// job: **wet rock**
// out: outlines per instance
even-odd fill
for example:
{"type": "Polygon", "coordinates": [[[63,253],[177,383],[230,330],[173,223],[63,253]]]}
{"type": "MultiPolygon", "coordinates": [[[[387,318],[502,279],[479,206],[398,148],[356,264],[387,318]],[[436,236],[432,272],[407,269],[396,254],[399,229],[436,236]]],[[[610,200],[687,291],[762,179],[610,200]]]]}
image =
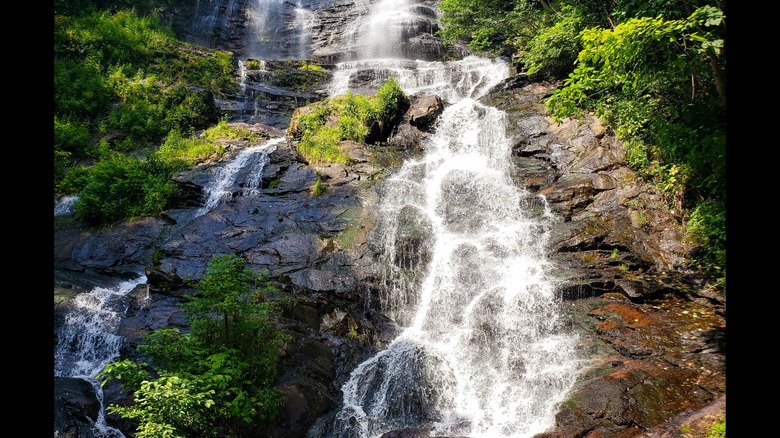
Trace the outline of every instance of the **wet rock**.
{"type": "Polygon", "coordinates": [[[413,99],[408,110],[406,115],[411,125],[416,127],[421,130],[425,131],[429,131],[437,118],[444,111],[444,105],[440,97],[436,95],[421,95],[413,99]]]}
{"type": "Polygon", "coordinates": [[[54,377],[54,427],[56,436],[72,438],[89,437],[95,436],[91,426],[97,421],[101,406],[92,384],[80,378],[54,377]]]}

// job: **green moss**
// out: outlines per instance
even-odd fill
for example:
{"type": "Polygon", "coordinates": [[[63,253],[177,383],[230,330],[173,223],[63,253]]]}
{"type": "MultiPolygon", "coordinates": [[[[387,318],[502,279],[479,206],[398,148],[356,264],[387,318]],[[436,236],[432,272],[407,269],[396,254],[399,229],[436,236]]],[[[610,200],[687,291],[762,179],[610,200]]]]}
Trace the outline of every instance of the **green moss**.
{"type": "Polygon", "coordinates": [[[252,142],[261,142],[269,137],[265,134],[251,131],[247,129],[237,126],[228,124],[227,119],[223,117],[216,125],[210,127],[203,132],[203,137],[209,140],[214,141],[226,139],[229,140],[244,140],[252,142]]]}
{"type": "Polygon", "coordinates": [[[349,163],[350,159],[338,144],[344,140],[364,142],[373,126],[385,126],[394,121],[402,102],[406,97],[395,78],[390,78],[371,98],[361,94],[349,93],[318,102],[296,111],[292,118],[288,131],[289,136],[300,141],[296,147],[308,162],[317,164],[338,163],[349,163]]]}
{"type": "Polygon", "coordinates": [[[709,432],[705,438],[726,438],[726,418],[719,418],[712,426],[709,432]]]}
{"type": "Polygon", "coordinates": [[[563,402],[561,403],[560,407],[561,411],[563,409],[577,409],[582,400],[580,396],[576,394],[574,394],[563,402]]]}
{"type": "Polygon", "coordinates": [[[314,184],[310,187],[310,192],[312,196],[317,197],[321,196],[324,192],[326,188],[326,186],[322,180],[321,176],[319,174],[314,184]]]}

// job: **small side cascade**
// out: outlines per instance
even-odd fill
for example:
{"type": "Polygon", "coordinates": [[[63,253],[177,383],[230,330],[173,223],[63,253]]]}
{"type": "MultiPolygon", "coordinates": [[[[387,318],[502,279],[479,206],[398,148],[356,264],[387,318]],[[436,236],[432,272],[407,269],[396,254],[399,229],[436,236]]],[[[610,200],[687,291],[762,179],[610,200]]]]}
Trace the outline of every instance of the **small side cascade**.
{"type": "Polygon", "coordinates": [[[54,210],[54,216],[63,216],[72,214],[75,203],[79,197],[76,195],[67,195],[61,197],[55,201],[54,210]]]}
{"type": "MultiPolygon", "coordinates": [[[[55,377],[68,377],[84,379],[92,384],[101,406],[97,421],[93,424],[95,436],[110,438],[125,438],[122,433],[106,424],[102,388],[96,378],[98,374],[106,365],[119,357],[123,339],[117,332],[120,322],[126,311],[126,297],[139,286],[145,285],[147,280],[144,274],[133,279],[122,282],[112,287],[97,287],[90,291],[77,295],[73,300],[73,308],[67,315],[64,322],[56,334],[56,342],[54,355],[55,363],[54,371],[55,377]]],[[[146,299],[150,298],[147,286],[146,299]]]]}
{"type": "Polygon", "coordinates": [[[300,0],[293,2],[282,0],[256,0],[249,9],[251,27],[248,31],[249,36],[245,56],[255,58],[273,60],[296,60],[307,59],[310,55],[310,39],[312,30],[317,22],[317,15],[306,7],[300,0]]]}
{"type": "Polygon", "coordinates": [[[275,150],[276,145],[284,141],[286,137],[278,137],[269,140],[262,144],[247,147],[238,152],[229,162],[220,167],[213,180],[205,189],[207,195],[205,204],[197,212],[196,217],[206,214],[222,202],[230,199],[237,195],[247,196],[256,194],[259,187],[263,169],[269,160],[268,155],[275,150]],[[240,173],[246,175],[246,180],[242,183],[236,180],[240,173]]]}
{"type": "Polygon", "coordinates": [[[293,11],[294,15],[292,22],[292,28],[297,34],[297,44],[293,59],[307,59],[311,56],[310,43],[312,31],[317,21],[317,15],[313,12],[305,8],[299,0],[296,5],[293,11]]]}

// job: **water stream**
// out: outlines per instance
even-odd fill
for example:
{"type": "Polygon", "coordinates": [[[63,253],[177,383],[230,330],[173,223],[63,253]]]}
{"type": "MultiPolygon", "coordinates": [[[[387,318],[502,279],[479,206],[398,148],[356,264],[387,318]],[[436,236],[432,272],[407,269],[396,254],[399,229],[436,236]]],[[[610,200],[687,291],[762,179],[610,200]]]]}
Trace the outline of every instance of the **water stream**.
{"type": "Polygon", "coordinates": [[[381,56],[339,62],[329,89],[332,96],[350,90],[353,75],[373,69],[379,83],[390,76],[396,77],[406,93],[437,94],[448,103],[431,137],[423,144],[424,157],[407,161],[382,187],[377,235],[383,249],[380,259],[385,287],[380,298],[382,311],[396,321],[402,330],[386,349],[359,365],[342,388],[343,402],[328,437],[375,438],[390,430],[425,427],[434,436],[468,436],[472,438],[529,437],[553,427],[556,410],[574,383],[578,366],[575,349],[577,338],[563,327],[550,266],[544,257],[550,215],[526,208],[545,201],[516,186],[510,177],[511,145],[506,136],[507,114],[479,102],[479,98],[511,73],[507,63],[472,56],[458,61],[438,62],[387,56],[386,45],[395,43],[391,29],[406,28],[410,16],[390,11],[394,2],[381,1],[351,29],[364,33],[373,28],[384,39],[364,37],[359,54],[377,53],[381,56]],[[385,17],[381,23],[373,21],[376,16],[385,17]]]}
{"type": "Polygon", "coordinates": [[[83,379],[91,383],[101,404],[101,408],[93,432],[96,437],[109,438],[124,438],[120,431],[107,425],[105,419],[102,388],[96,377],[105,365],[119,357],[123,339],[117,332],[121,320],[127,309],[126,296],[140,285],[146,284],[146,276],[140,275],[135,279],[124,281],[116,285],[96,287],[89,292],[77,295],[72,302],[73,309],[68,313],[63,324],[59,328],[56,334],[56,342],[54,354],[55,365],[54,370],[55,377],[70,377],[83,379]]]}
{"type": "MultiPolygon", "coordinates": [[[[376,438],[391,430],[414,427],[429,429],[431,435],[466,436],[473,438],[526,438],[554,427],[554,414],[574,383],[577,373],[576,336],[567,332],[561,319],[551,267],[545,257],[550,216],[525,207],[545,201],[516,186],[510,176],[511,144],[506,135],[507,114],[478,100],[512,72],[507,62],[473,56],[446,62],[420,60],[398,48],[415,35],[432,33],[437,12],[412,0],[379,0],[345,30],[347,60],[337,64],[328,91],[333,96],[353,89],[354,76],[371,69],[379,83],[393,75],[407,94],[437,94],[448,104],[433,133],[423,145],[424,155],[408,161],[381,186],[376,238],[383,250],[380,256],[384,289],[380,295],[381,310],[400,326],[399,335],[383,350],[356,367],[342,388],[343,399],[328,436],[356,438],[376,438]]],[[[142,276],[114,287],[99,288],[75,297],[73,310],[57,335],[55,376],[83,378],[92,382],[104,365],[117,357],[122,340],[115,332],[123,312],[123,297],[147,280],[142,276]]],[[[298,3],[258,0],[254,12],[258,58],[290,57],[305,58],[312,15],[298,3]],[[285,41],[297,41],[297,46],[278,53],[270,53],[279,32],[288,32],[285,41]],[[297,19],[282,19],[291,7],[297,19]],[[300,29],[291,35],[287,27],[300,29]]],[[[260,186],[260,177],[270,154],[283,137],[242,149],[229,161],[219,166],[212,183],[205,188],[207,200],[195,215],[205,214],[228,198],[253,194],[260,186]]],[[[105,437],[123,437],[121,433],[105,426],[102,413],[96,426],[105,437]]],[[[73,199],[64,199],[55,206],[55,215],[69,212],[73,199]]],[[[198,3],[213,19],[215,2],[203,0],[198,3]]]]}
{"type": "Polygon", "coordinates": [[[206,201],[196,214],[198,216],[205,214],[225,200],[231,199],[235,194],[246,195],[254,194],[259,188],[263,169],[269,160],[268,154],[274,151],[277,144],[285,140],[285,137],[278,137],[269,140],[262,144],[247,147],[239,151],[232,159],[221,166],[210,184],[205,187],[206,201]],[[240,181],[237,179],[239,174],[244,175],[245,179],[240,181]]]}
{"type": "Polygon", "coordinates": [[[309,58],[310,40],[312,28],[316,23],[316,15],[302,4],[301,0],[294,1],[282,0],[255,0],[250,4],[249,15],[250,26],[248,33],[245,57],[269,60],[305,59],[309,58]]]}

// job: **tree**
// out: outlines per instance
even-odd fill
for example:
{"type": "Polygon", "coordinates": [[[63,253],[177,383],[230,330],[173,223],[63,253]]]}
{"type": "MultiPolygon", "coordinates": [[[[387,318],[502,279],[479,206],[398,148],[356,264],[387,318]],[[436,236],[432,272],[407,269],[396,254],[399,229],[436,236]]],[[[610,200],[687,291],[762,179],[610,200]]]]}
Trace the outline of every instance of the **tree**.
{"type": "Polygon", "coordinates": [[[268,320],[274,309],[265,298],[274,290],[265,277],[246,267],[244,259],[231,254],[212,257],[205,276],[197,285],[197,291],[183,307],[191,327],[189,334],[167,328],[147,334],[138,349],[143,359],[139,361],[124,359],[107,365],[101,374],[104,383],[112,379],[118,379],[125,389],[133,393],[135,403],[130,406],[109,406],[108,411],[138,422],[137,437],[256,437],[264,422],[275,417],[282,399],[275,389],[278,343],[287,338],[268,320]]]}

